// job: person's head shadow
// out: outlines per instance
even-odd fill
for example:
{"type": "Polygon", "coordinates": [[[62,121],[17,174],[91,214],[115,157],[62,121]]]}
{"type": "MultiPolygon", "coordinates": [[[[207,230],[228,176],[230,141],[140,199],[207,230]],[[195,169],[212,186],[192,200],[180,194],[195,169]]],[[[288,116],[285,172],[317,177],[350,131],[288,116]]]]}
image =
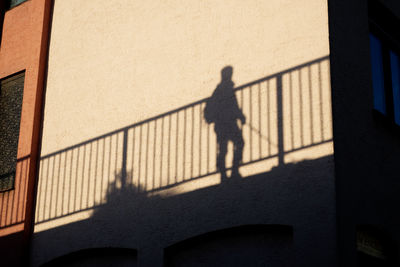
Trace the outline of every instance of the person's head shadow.
{"type": "Polygon", "coordinates": [[[235,95],[234,84],[232,80],[233,72],[233,66],[226,66],[221,71],[221,80],[214,91],[211,97],[207,100],[203,115],[207,123],[214,124],[214,130],[216,134],[218,147],[217,152],[217,159],[216,164],[217,169],[221,174],[221,180],[227,180],[226,170],[227,171],[225,159],[228,151],[228,142],[231,141],[234,147],[234,153],[231,172],[231,178],[240,178],[239,168],[242,158],[244,143],[241,127],[245,124],[246,119],[242,111],[239,106],[235,95]],[[241,126],[237,125],[239,120],[241,122],[241,126]]]}

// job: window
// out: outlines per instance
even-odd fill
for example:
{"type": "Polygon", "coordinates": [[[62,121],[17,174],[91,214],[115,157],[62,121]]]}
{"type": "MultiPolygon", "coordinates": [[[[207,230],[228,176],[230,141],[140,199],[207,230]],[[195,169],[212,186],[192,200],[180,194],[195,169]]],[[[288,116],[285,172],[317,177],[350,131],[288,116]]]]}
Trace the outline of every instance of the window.
{"type": "Polygon", "coordinates": [[[374,104],[373,102],[374,109],[384,116],[392,122],[400,126],[400,74],[399,69],[400,61],[400,34],[398,30],[400,27],[400,23],[399,19],[383,6],[376,1],[370,1],[369,3],[370,53],[372,72],[373,92],[374,104]]]}
{"type": "Polygon", "coordinates": [[[10,8],[11,8],[18,5],[23,2],[28,1],[26,0],[9,0],[9,4],[10,8]]]}
{"type": "Polygon", "coordinates": [[[24,82],[25,73],[20,73],[0,81],[0,158],[0,191],[8,190],[13,188],[16,170],[17,154],[19,134],[20,123],[22,103],[24,82]]]}
{"type": "Polygon", "coordinates": [[[3,29],[4,18],[5,12],[6,11],[8,7],[8,3],[5,1],[0,1],[0,42],[1,44],[1,40],[3,29]]]}

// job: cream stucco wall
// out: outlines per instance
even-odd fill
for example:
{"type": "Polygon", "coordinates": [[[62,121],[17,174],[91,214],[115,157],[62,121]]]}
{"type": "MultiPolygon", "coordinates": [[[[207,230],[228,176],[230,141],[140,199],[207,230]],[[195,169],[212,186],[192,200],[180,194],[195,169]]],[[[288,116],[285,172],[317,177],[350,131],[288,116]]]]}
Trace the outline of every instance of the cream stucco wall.
{"type": "MultiPolygon", "coordinates": [[[[306,160],[316,160],[333,154],[331,120],[327,2],[318,0],[228,1],[139,1],[125,0],[119,1],[99,0],[93,1],[55,0],[49,56],[43,135],[36,214],[35,232],[39,233],[91,218],[97,207],[108,204],[111,191],[125,187],[126,182],[149,196],[167,197],[221,184],[215,165],[216,146],[214,133],[201,116],[205,102],[195,102],[210,96],[220,80],[220,70],[227,65],[233,66],[233,80],[239,89],[235,94],[248,122],[243,126],[244,150],[243,165],[240,170],[244,178],[306,160]]],[[[326,167],[323,182],[328,184],[329,202],[333,205],[333,171],[326,167]]],[[[34,258],[39,262],[52,257],[39,255],[45,239],[37,237],[34,258]]],[[[76,244],[58,251],[76,250],[80,245],[76,244]]],[[[100,223],[112,227],[114,220],[100,223]]],[[[231,161],[233,155],[230,150],[227,162],[231,161]]],[[[290,224],[291,219],[284,219],[290,224]]]]}
{"type": "Polygon", "coordinates": [[[148,3],[128,0],[116,1],[98,0],[94,1],[62,0],[55,3],[51,37],[46,102],[42,156],[66,147],[204,98],[210,96],[220,78],[220,70],[228,64],[234,67],[233,79],[236,85],[244,84],[329,54],[327,8],[325,1],[216,1],[152,1],[148,3]]]}

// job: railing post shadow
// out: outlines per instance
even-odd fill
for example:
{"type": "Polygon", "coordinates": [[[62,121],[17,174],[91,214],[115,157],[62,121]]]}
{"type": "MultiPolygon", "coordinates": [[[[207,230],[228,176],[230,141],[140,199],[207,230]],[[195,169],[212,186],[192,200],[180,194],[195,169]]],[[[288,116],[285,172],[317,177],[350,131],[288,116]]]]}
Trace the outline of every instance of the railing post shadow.
{"type": "Polygon", "coordinates": [[[121,178],[121,188],[125,188],[126,183],[127,171],[127,157],[128,139],[128,129],[124,129],[123,134],[123,150],[122,159],[121,178]]]}
{"type": "Polygon", "coordinates": [[[276,84],[277,92],[277,121],[278,141],[278,164],[283,166],[284,162],[284,151],[283,130],[283,115],[282,94],[282,74],[277,75],[277,86],[276,84]]]}

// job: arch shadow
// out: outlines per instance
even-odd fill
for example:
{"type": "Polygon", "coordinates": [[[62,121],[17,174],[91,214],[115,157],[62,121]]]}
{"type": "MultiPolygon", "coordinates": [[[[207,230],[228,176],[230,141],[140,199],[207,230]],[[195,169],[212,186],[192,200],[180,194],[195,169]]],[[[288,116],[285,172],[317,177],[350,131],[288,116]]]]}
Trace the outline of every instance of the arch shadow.
{"type": "Polygon", "coordinates": [[[286,225],[273,225],[257,224],[255,225],[243,225],[209,232],[184,240],[167,247],[164,251],[164,262],[166,267],[179,266],[279,266],[290,266],[290,262],[292,250],[293,232],[292,226],[286,225]]]}

